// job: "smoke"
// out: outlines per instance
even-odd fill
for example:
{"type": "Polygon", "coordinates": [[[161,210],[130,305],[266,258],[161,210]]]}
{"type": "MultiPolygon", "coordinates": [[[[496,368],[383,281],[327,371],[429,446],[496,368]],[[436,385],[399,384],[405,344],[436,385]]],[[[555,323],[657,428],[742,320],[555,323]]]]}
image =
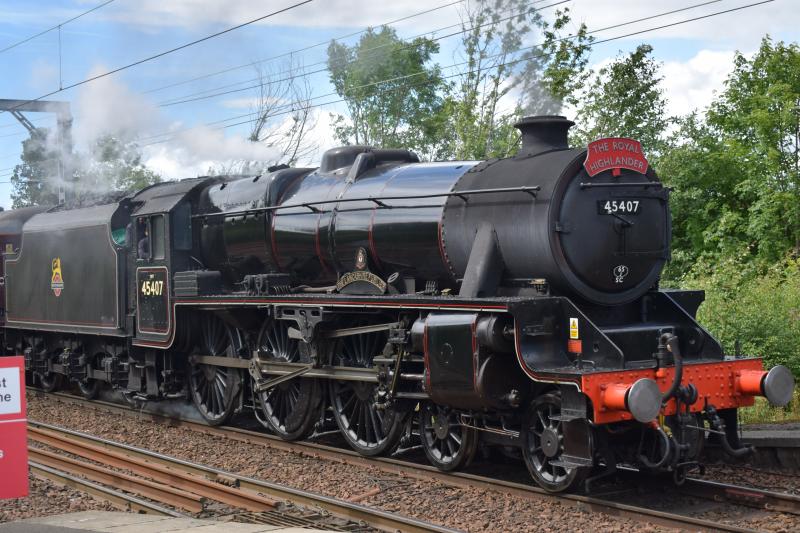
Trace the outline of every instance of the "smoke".
{"type": "MultiPolygon", "coordinates": [[[[188,178],[207,173],[209,169],[250,168],[260,169],[274,163],[281,155],[278,151],[263,144],[252,142],[242,137],[226,135],[223,131],[203,126],[188,126],[168,118],[157,105],[146,97],[133,91],[123,83],[109,76],[83,85],[73,104],[74,118],[72,132],[74,147],[60,140],[58,131],[50,131],[46,140],[47,150],[54,154],[59,154],[66,170],[62,173],[54,172],[49,184],[54,190],[60,188],[72,193],[98,195],[121,189],[130,184],[132,171],[149,175],[158,174],[165,180],[188,178]]],[[[89,73],[90,78],[108,70],[98,65],[89,73]]]]}
{"type": "MultiPolygon", "coordinates": [[[[87,149],[103,137],[113,136],[124,142],[129,142],[164,131],[168,126],[158,107],[143,96],[135,93],[112,77],[105,77],[82,86],[74,104],[75,119],[73,128],[76,144],[79,149],[87,149]]],[[[96,67],[89,74],[90,78],[108,70],[102,67],[96,67]]]]}

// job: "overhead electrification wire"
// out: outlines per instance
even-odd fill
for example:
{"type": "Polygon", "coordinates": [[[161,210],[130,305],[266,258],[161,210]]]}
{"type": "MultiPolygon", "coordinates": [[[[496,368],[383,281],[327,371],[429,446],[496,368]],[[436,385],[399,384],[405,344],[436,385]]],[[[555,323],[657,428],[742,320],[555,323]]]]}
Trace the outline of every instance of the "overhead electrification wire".
{"type": "Polygon", "coordinates": [[[26,137],[30,135],[31,134],[26,131],[24,132],[18,132],[7,134],[0,135],[0,138],[22,137],[26,137]]]}
{"type": "MultiPolygon", "coordinates": [[[[301,52],[323,45],[327,44],[331,41],[325,41],[319,43],[285,53],[280,55],[267,58],[243,65],[215,72],[166,86],[145,91],[143,93],[149,93],[170,87],[184,84],[218,74],[227,72],[265,62],[301,52]]],[[[418,12],[396,19],[382,23],[380,26],[386,26],[408,20],[462,3],[466,0],[457,0],[433,8],[418,12]]],[[[511,16],[492,22],[498,23],[526,13],[559,5],[572,1],[573,0],[560,0],[553,4],[539,8],[531,8],[518,12],[511,16]]],[[[458,26],[461,24],[452,24],[427,32],[416,35],[412,39],[425,35],[431,34],[458,26]]],[[[335,38],[334,40],[339,40],[365,33],[369,29],[365,29],[335,38]]],[[[364,50],[367,52],[388,46],[385,44],[364,50]]],[[[537,0],[532,2],[531,6],[544,2],[545,0],[537,0]]],[[[5,137],[23,136],[26,134],[14,134],[5,137]]],[[[308,65],[311,66],[327,63],[325,61],[308,65]]],[[[251,82],[256,80],[248,80],[231,85],[251,82]]],[[[276,83],[281,80],[268,81],[268,84],[276,83]]],[[[321,69],[314,72],[314,73],[326,71],[328,69],[321,69]]],[[[13,126],[14,124],[0,126],[0,128],[13,126]]],[[[462,32],[451,33],[449,36],[457,35],[462,32]]],[[[300,76],[307,76],[313,74],[309,72],[300,76]]],[[[433,40],[449,37],[443,36],[433,40]]],[[[468,31],[476,28],[471,28],[464,31],[468,31]]],[[[201,94],[209,91],[202,91],[201,94]]],[[[220,89],[210,89],[211,91],[220,89]]],[[[186,95],[193,96],[196,94],[186,95]]]]}
{"type": "MultiPolygon", "coordinates": [[[[250,67],[254,65],[268,62],[310,50],[322,46],[330,44],[331,40],[327,40],[318,43],[277,55],[213,72],[188,79],[147,90],[142,92],[145,94],[156,92],[197,81],[218,75],[250,67]]],[[[391,25],[437,11],[455,5],[463,3],[466,0],[457,0],[439,6],[376,25],[376,27],[381,27],[391,25]]],[[[332,41],[340,41],[358,35],[365,33],[369,29],[364,29],[334,38],[332,41]]],[[[545,0],[538,0],[535,4],[545,0]]]]}
{"type": "MultiPolygon", "coordinates": [[[[160,103],[158,107],[168,107],[237,93],[261,87],[263,83],[257,83],[249,86],[206,94],[209,90],[184,97],[179,97],[160,103]]],[[[648,20],[698,8],[723,1],[724,0],[710,0],[701,3],[630,21],[595,30],[588,33],[596,33],[648,20]]],[[[290,75],[286,77],[264,82],[263,85],[270,85],[328,71],[327,67],[303,73],[290,75]]],[[[481,25],[431,39],[435,41],[459,35],[472,30],[492,25],[496,22],[502,22],[520,15],[515,15],[481,25]]],[[[562,4],[570,0],[563,0],[538,9],[545,9],[562,4]]],[[[414,43],[409,43],[397,48],[398,51],[415,47],[414,43]]],[[[308,66],[313,66],[327,63],[323,61],[308,66]]],[[[368,51],[387,46],[381,45],[372,49],[364,50],[368,51]]],[[[247,82],[260,81],[257,77],[247,82]]]]}
{"type": "Polygon", "coordinates": [[[43,35],[59,28],[67,24],[93,12],[115,1],[116,0],[108,0],[98,5],[73,17],[38,33],[0,49],[0,53],[3,53],[43,35]]]}
{"type": "MultiPolygon", "coordinates": [[[[587,44],[590,48],[598,45],[641,34],[677,26],[773,2],[776,0],[764,0],[749,4],[644,29],[600,40],[587,44]]],[[[164,143],[173,139],[176,134],[202,127],[212,126],[233,120],[254,116],[260,113],[254,112],[235,116],[201,125],[155,135],[142,139],[144,141],[156,139],[160,137],[169,136],[168,138],[146,143],[141,146],[147,146],[164,143]]],[[[705,2],[694,6],[665,12],[593,30],[586,32],[592,34],[648,20],[658,18],[704,5],[714,2],[705,2]]],[[[273,117],[289,114],[298,110],[315,108],[345,102],[345,97],[316,104],[306,105],[296,102],[283,106],[279,106],[275,109],[287,108],[287,110],[269,115],[273,117]]],[[[384,83],[388,83],[423,75],[426,71],[420,71],[413,73],[382,80],[352,88],[359,89],[384,83]]],[[[498,68],[515,64],[542,56],[540,52],[495,65],[491,68],[498,68]]],[[[250,123],[252,120],[248,120],[222,126],[215,129],[225,129],[250,123]]],[[[554,41],[560,42],[577,38],[577,33],[554,41]]],[[[333,96],[339,93],[329,93],[312,98],[312,100],[333,96]]],[[[452,68],[468,64],[466,61],[441,68],[452,68]]],[[[447,79],[465,75],[460,72],[455,74],[441,77],[447,79]]],[[[533,46],[520,49],[520,51],[538,48],[542,44],[538,44],[533,46]]],[[[388,90],[393,91],[407,88],[407,86],[400,86],[388,90]]],[[[503,56],[503,53],[485,58],[490,59],[503,56]]]]}
{"type": "MultiPolygon", "coordinates": [[[[254,78],[169,99],[159,103],[159,107],[166,107],[250,90],[265,85],[270,85],[299,78],[305,78],[312,75],[328,71],[328,61],[319,61],[303,67],[305,69],[319,65],[327,65],[323,68],[299,73],[289,70],[276,73],[276,75],[288,74],[287,77],[264,82],[259,78],[254,78]],[[221,90],[247,83],[253,83],[258,82],[254,85],[223,91],[221,90]]],[[[529,8],[516,12],[511,15],[444,35],[427,39],[434,42],[463,34],[467,32],[501,23],[523,15],[561,5],[573,0],[559,0],[551,4],[537,8],[529,8]]],[[[461,26],[461,22],[442,27],[410,37],[408,40],[413,40],[426,35],[461,26]]],[[[367,53],[366,57],[360,57],[359,60],[364,60],[377,55],[368,53],[394,45],[394,43],[386,43],[362,50],[361,53],[367,53]]],[[[419,45],[410,42],[402,46],[393,48],[393,52],[414,48],[419,45]]],[[[723,0],[712,0],[706,3],[719,2],[723,0]]],[[[535,4],[545,0],[539,0],[535,4]]]]}
{"type": "Polygon", "coordinates": [[[190,47],[239,29],[255,23],[313,2],[315,0],[303,0],[291,5],[218,32],[206,36],[184,44],[138,60],[128,64],[63,87],[34,99],[25,101],[12,108],[0,111],[0,113],[7,111],[12,111],[21,107],[28,103],[34,102],[61,92],[70,89],[98,80],[125,70],[190,47]]]}

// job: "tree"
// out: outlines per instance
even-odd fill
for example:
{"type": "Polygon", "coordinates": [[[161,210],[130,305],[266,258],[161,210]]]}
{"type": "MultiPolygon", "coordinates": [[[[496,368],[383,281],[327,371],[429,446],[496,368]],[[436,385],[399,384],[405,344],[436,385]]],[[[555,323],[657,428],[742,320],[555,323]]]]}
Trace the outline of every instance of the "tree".
{"type": "Polygon", "coordinates": [[[82,195],[110,191],[135,191],[161,181],[161,177],[143,164],[141,151],[137,143],[132,141],[125,141],[115,136],[106,136],[98,139],[93,144],[88,158],[84,159],[82,168],[78,169],[78,178],[75,186],[82,195]]]}
{"type": "Polygon", "coordinates": [[[712,264],[726,257],[737,257],[741,263],[756,262],[763,268],[786,259],[787,254],[796,258],[800,255],[800,49],[797,44],[773,43],[768,37],[763,40],[757,53],[749,59],[739,52],[734,58],[734,67],[725,84],[725,88],[702,117],[694,116],[684,119],[674,141],[675,146],[660,160],[660,175],[675,189],[672,198],[675,246],[685,266],[675,270],[683,271],[702,257],[712,264]]]}
{"type": "Polygon", "coordinates": [[[280,157],[268,164],[284,163],[293,166],[300,160],[308,160],[316,154],[317,148],[309,139],[309,134],[316,125],[312,112],[312,87],[307,77],[297,73],[302,70],[302,65],[290,58],[278,71],[268,72],[258,65],[254,65],[258,75],[258,93],[254,107],[255,116],[249,137],[250,141],[262,143],[276,150],[280,157]]]}
{"type": "Polygon", "coordinates": [[[744,229],[754,254],[770,261],[778,260],[789,250],[796,256],[800,255],[800,48],[797,43],[775,43],[765,36],[757,53],[749,60],[739,52],[734,59],[734,70],[727,80],[725,90],[711,107],[708,114],[709,123],[724,139],[727,151],[738,156],[740,164],[738,191],[747,208],[747,223],[744,229]]]}
{"type": "Polygon", "coordinates": [[[618,136],[629,137],[639,140],[649,155],[654,158],[665,151],[665,132],[669,122],[666,113],[666,102],[661,84],[660,64],[651,57],[652,46],[643,44],[627,55],[619,54],[611,64],[600,69],[578,103],[577,116],[578,127],[574,137],[576,142],[584,144],[598,138],[618,136]]]}
{"type": "Polygon", "coordinates": [[[407,148],[417,151],[424,157],[437,157],[437,146],[441,143],[443,102],[441,92],[444,87],[439,67],[431,64],[431,56],[440,50],[436,42],[420,37],[407,42],[399,38],[394,29],[384,26],[378,30],[368,29],[356,44],[351,46],[333,41],[328,48],[328,65],[331,81],[337,93],[345,100],[348,116],[334,115],[335,136],[344,144],[365,144],[388,148],[407,148]]]}
{"type": "Polygon", "coordinates": [[[30,137],[22,142],[21,163],[15,166],[11,181],[13,189],[11,195],[13,208],[17,208],[36,205],[55,205],[58,201],[58,183],[53,178],[59,175],[59,153],[52,143],[48,142],[48,128],[37,128],[31,133],[30,137]]]}
{"type": "Polygon", "coordinates": [[[59,190],[63,190],[68,202],[79,204],[87,200],[115,191],[138,190],[162,179],[142,163],[140,149],[136,143],[111,136],[102,137],[94,142],[88,154],[63,153],[49,136],[47,128],[39,128],[32,133],[30,137],[23,142],[22,163],[16,166],[11,179],[13,190],[11,195],[14,208],[36,205],[56,205],[59,201],[59,190]],[[60,176],[65,172],[69,173],[62,180],[60,176]]]}
{"type": "Polygon", "coordinates": [[[588,53],[592,39],[587,35],[585,25],[581,25],[573,37],[562,35],[571,21],[568,9],[557,11],[554,22],[548,23],[529,0],[496,0],[469,4],[462,18],[462,38],[460,56],[467,66],[466,71],[453,86],[450,96],[454,137],[451,156],[460,159],[484,159],[489,157],[509,155],[515,148],[519,137],[512,124],[523,115],[558,114],[566,102],[571,102],[575,93],[585,82],[588,53]],[[534,47],[522,47],[536,38],[541,43],[534,47]]]}

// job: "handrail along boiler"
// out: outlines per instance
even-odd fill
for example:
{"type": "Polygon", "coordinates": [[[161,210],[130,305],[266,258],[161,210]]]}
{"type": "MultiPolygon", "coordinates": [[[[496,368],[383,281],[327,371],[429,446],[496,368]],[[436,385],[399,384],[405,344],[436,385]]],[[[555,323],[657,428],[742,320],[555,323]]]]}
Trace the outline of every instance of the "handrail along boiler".
{"type": "Polygon", "coordinates": [[[659,276],[670,254],[669,194],[647,162],[639,142],[628,139],[601,139],[584,148],[568,148],[567,131],[573,123],[559,116],[527,117],[517,124],[523,138],[518,153],[505,159],[422,163],[411,151],[351,145],[326,151],[319,168],[273,167],[260,176],[221,176],[162,183],[87,206],[26,209],[1,213],[5,303],[2,328],[7,353],[25,353],[29,379],[48,391],[72,382],[89,398],[107,384],[133,402],[189,397],[209,424],[219,424],[250,408],[264,425],[284,439],[301,439],[334,422],[347,442],[362,455],[389,453],[401,443],[417,438],[432,464],[447,471],[465,466],[480,446],[517,447],[536,482],[551,492],[573,489],[611,471],[620,462],[673,473],[677,481],[698,464],[705,439],[711,434],[733,456],[748,453],[736,436],[736,410],[762,395],[775,405],[785,405],[793,395],[793,375],[782,365],[765,372],[760,359],[725,357],[719,343],[694,319],[703,292],[658,289],[659,276]]]}

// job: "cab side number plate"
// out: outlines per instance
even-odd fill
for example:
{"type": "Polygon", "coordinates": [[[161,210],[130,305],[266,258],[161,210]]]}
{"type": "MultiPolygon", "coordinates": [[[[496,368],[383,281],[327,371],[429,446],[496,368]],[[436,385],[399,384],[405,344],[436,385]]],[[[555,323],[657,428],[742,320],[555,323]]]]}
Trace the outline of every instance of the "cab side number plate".
{"type": "Polygon", "coordinates": [[[607,200],[598,200],[597,203],[598,213],[601,214],[611,215],[616,214],[639,214],[641,206],[640,200],[634,199],[609,199],[607,200]]]}

